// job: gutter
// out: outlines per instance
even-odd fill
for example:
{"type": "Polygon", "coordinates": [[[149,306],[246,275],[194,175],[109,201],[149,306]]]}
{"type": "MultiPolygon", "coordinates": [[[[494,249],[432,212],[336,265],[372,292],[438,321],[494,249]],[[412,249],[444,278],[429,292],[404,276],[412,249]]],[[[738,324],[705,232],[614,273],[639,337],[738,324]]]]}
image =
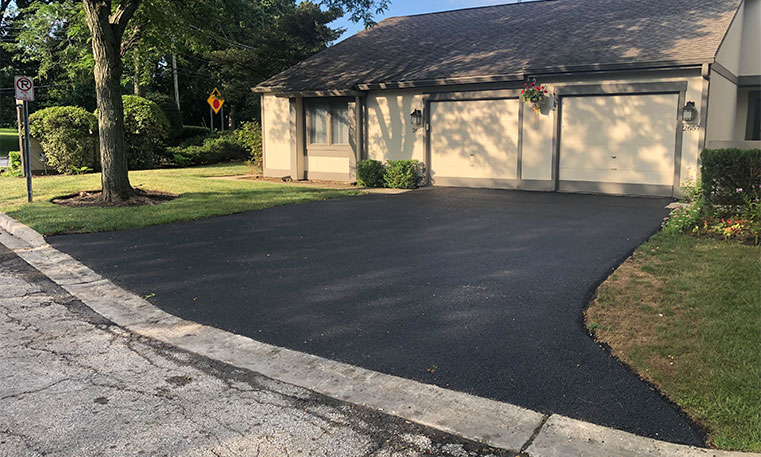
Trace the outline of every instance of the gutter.
{"type": "Polygon", "coordinates": [[[521,73],[497,75],[490,75],[414,80],[386,81],[378,82],[358,82],[350,89],[318,90],[298,91],[286,86],[257,86],[251,91],[289,97],[300,95],[308,97],[351,96],[361,95],[362,91],[437,87],[459,85],[493,83],[509,83],[525,81],[532,77],[545,76],[557,76],[600,73],[631,70],[644,71],[652,71],[668,69],[700,69],[706,63],[714,63],[712,58],[709,62],[704,59],[691,59],[687,60],[671,60],[629,63],[605,64],[595,64],[576,66],[530,67],[524,68],[521,73]]]}

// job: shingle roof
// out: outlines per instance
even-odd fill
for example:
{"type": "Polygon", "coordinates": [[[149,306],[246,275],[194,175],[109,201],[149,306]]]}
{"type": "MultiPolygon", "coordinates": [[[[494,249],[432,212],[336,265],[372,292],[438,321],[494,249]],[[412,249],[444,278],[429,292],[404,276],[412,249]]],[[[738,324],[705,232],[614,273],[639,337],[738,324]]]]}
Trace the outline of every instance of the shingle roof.
{"type": "Polygon", "coordinates": [[[579,68],[587,66],[645,66],[656,62],[663,63],[709,62],[714,58],[741,0],[542,0],[385,19],[373,28],[359,33],[321,52],[260,84],[256,90],[290,92],[356,89],[358,85],[449,79],[516,76],[551,68],[579,68]]]}

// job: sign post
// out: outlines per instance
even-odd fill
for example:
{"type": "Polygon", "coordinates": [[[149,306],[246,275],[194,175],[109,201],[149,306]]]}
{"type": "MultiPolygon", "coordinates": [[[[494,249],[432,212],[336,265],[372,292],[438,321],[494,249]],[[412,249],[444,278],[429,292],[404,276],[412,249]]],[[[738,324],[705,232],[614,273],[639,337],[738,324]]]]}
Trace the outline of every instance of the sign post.
{"type": "Polygon", "coordinates": [[[32,202],[33,198],[32,189],[31,150],[30,143],[29,120],[29,111],[28,102],[34,100],[34,91],[33,78],[26,76],[14,76],[15,99],[23,101],[24,145],[24,170],[26,178],[28,202],[32,202]]]}
{"type": "MultiPolygon", "coordinates": [[[[218,114],[222,108],[225,100],[221,98],[221,94],[217,88],[214,88],[207,100],[210,107],[210,117],[211,131],[214,132],[214,123],[213,118],[214,114],[218,114]]],[[[224,120],[221,121],[222,126],[222,130],[224,130],[224,125],[223,127],[224,120]]]]}

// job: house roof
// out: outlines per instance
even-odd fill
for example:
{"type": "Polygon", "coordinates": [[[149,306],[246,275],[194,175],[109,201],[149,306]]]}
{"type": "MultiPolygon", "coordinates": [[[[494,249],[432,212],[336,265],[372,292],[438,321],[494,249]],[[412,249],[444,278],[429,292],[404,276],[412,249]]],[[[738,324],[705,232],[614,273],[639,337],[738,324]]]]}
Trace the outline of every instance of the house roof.
{"type": "Polygon", "coordinates": [[[260,84],[255,90],[265,92],[341,91],[382,87],[401,87],[432,82],[479,82],[520,79],[525,75],[598,68],[627,68],[673,66],[712,62],[742,0],[539,0],[385,19],[371,29],[363,31],[321,52],[260,84]]]}

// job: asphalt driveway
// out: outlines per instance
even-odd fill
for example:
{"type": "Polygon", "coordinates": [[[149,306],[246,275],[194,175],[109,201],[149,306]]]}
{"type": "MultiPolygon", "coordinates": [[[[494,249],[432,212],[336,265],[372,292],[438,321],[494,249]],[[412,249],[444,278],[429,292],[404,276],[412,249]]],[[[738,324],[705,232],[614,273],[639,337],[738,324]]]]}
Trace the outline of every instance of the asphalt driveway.
{"type": "Polygon", "coordinates": [[[122,286],[143,296],[170,313],[274,344],[376,370],[528,407],[546,413],[557,413],[651,437],[688,444],[702,444],[701,434],[670,404],[599,347],[584,331],[581,312],[597,284],[660,225],[668,200],[510,191],[436,188],[398,195],[377,195],[308,203],[198,221],[145,228],[131,231],[50,237],[48,241],[122,286]]]}

